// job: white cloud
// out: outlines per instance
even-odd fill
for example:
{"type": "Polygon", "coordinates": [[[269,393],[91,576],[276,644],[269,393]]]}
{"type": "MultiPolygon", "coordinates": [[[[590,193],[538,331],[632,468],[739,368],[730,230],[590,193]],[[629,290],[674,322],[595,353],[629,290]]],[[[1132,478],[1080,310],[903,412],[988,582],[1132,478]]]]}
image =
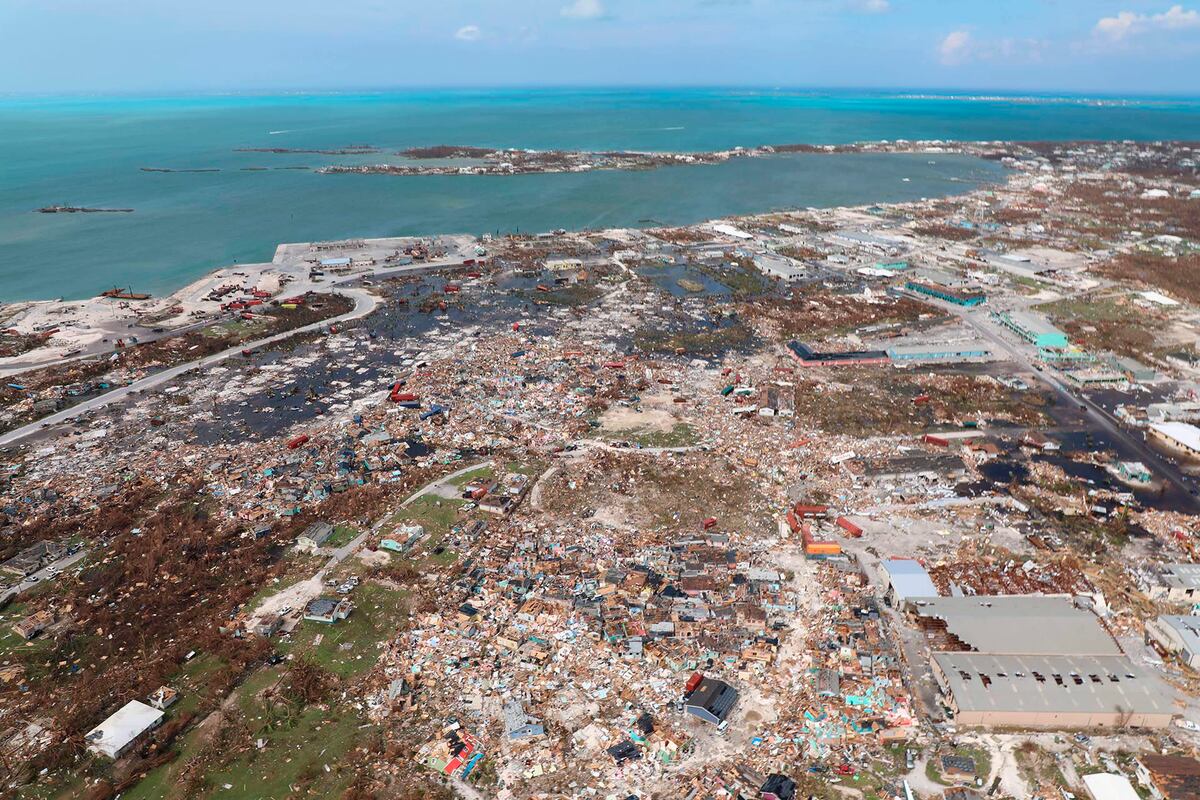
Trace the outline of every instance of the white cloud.
{"type": "Polygon", "coordinates": [[[853,0],[852,6],[860,12],[871,14],[881,14],[890,11],[890,4],[889,0],[853,0]]]}
{"type": "Polygon", "coordinates": [[[1166,12],[1154,15],[1151,20],[1158,26],[1169,29],[1191,28],[1200,27],[1200,13],[1195,10],[1184,10],[1182,6],[1174,5],[1166,12]]]}
{"type": "Polygon", "coordinates": [[[943,38],[938,48],[939,58],[942,64],[950,66],[962,64],[970,57],[972,46],[972,37],[969,31],[961,29],[952,32],[943,38]]]}
{"type": "Polygon", "coordinates": [[[601,0],[575,0],[571,4],[566,6],[561,9],[561,15],[568,18],[586,20],[590,20],[599,19],[605,16],[605,8],[601,0]]]}
{"type": "Polygon", "coordinates": [[[1180,5],[1174,5],[1164,12],[1150,15],[1137,13],[1130,11],[1121,11],[1117,15],[1102,18],[1095,24],[1094,35],[1115,42],[1122,41],[1133,36],[1156,30],[1175,30],[1200,28],[1200,12],[1193,9],[1187,11],[1180,5]]]}
{"type": "Polygon", "coordinates": [[[479,26],[475,25],[467,25],[458,29],[454,34],[454,38],[460,41],[469,42],[474,42],[482,39],[483,33],[479,26]]]}
{"type": "Polygon", "coordinates": [[[938,59],[944,66],[959,66],[971,62],[1040,63],[1053,45],[1048,40],[1033,38],[1015,38],[1011,37],[979,39],[967,28],[961,28],[946,35],[939,44],[937,50],[938,59]]]}

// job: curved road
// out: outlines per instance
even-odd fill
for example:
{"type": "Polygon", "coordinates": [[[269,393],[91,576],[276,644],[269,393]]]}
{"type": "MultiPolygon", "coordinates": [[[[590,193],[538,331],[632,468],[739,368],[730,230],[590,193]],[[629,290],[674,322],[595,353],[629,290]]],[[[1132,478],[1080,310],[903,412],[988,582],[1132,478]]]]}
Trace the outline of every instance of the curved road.
{"type": "Polygon", "coordinates": [[[39,431],[43,428],[61,423],[80,414],[95,410],[123,400],[131,394],[148,390],[169,382],[192,370],[206,367],[221,362],[239,354],[245,349],[256,349],[304,333],[321,329],[329,325],[361,318],[373,312],[378,306],[378,298],[361,289],[347,288],[335,291],[355,299],[355,307],[345,314],[266,337],[252,342],[242,344],[197,360],[171,367],[104,394],[11,431],[0,436],[0,446],[5,446],[16,442],[39,431]]]}
{"type": "Polygon", "coordinates": [[[239,354],[245,349],[255,349],[330,325],[362,318],[372,313],[379,305],[379,299],[362,288],[342,288],[338,285],[367,279],[404,274],[417,274],[463,266],[460,253],[455,257],[436,261],[378,268],[350,277],[306,282],[292,286],[288,291],[299,295],[309,291],[338,293],[355,299],[355,307],[345,314],[233,347],[221,352],[169,368],[21,427],[0,435],[0,448],[15,443],[48,427],[61,423],[80,414],[95,410],[123,400],[131,394],[148,390],[168,382],[192,370],[206,367],[221,362],[239,354]]]}

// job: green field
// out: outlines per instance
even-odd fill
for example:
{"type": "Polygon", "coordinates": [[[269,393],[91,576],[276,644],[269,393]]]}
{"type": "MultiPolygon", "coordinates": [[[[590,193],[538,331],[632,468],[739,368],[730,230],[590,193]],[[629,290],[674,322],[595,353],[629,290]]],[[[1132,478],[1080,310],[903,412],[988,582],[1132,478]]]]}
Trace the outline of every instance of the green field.
{"type": "Polygon", "coordinates": [[[604,437],[611,440],[627,441],[642,447],[668,448],[693,446],[699,442],[699,436],[695,429],[687,423],[679,422],[674,425],[670,431],[649,431],[641,429],[629,429],[607,432],[604,437]]]}
{"type": "Polygon", "coordinates": [[[447,482],[456,487],[461,487],[474,480],[479,479],[489,479],[494,477],[494,471],[492,465],[484,465],[450,479],[447,482]]]}
{"type": "Polygon", "coordinates": [[[402,591],[390,589],[368,581],[360,585],[350,596],[355,608],[348,619],[329,624],[303,620],[290,635],[280,640],[279,650],[287,654],[308,659],[342,678],[350,677],[366,671],[376,663],[379,654],[378,643],[388,639],[407,624],[407,594],[402,591]]]}
{"type": "Polygon", "coordinates": [[[332,534],[326,541],[323,546],[327,548],[337,548],[349,543],[360,534],[359,530],[351,526],[345,525],[336,525],[332,534]]]}
{"type": "Polygon", "coordinates": [[[187,792],[177,783],[185,764],[204,750],[201,732],[195,726],[175,745],[180,755],[171,763],[155,770],[121,796],[127,800],[181,800],[196,797],[248,800],[282,800],[303,791],[314,797],[336,797],[350,781],[350,774],[345,768],[346,755],[370,733],[362,720],[346,709],[310,706],[288,716],[267,702],[263,693],[279,681],[283,673],[277,668],[259,670],[236,691],[235,702],[252,742],[262,738],[265,746],[260,749],[252,744],[231,754],[205,754],[215,760],[212,770],[206,773],[203,786],[195,792],[187,792]]]}

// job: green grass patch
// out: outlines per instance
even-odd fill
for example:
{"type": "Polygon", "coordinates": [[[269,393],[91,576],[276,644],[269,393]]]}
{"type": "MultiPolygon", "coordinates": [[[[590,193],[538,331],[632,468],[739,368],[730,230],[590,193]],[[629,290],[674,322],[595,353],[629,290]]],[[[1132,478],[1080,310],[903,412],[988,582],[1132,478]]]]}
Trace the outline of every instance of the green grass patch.
{"type": "Polygon", "coordinates": [[[403,523],[420,524],[431,534],[437,533],[446,534],[459,519],[459,509],[465,502],[461,500],[444,498],[430,494],[417,499],[393,516],[391,524],[398,525],[403,523]]]}
{"type": "MultiPolygon", "coordinates": [[[[266,740],[266,747],[246,753],[224,768],[208,776],[211,797],[236,800],[283,800],[300,794],[317,797],[337,797],[351,782],[353,774],[346,766],[347,756],[366,733],[359,718],[347,712],[310,707],[304,710],[292,726],[285,729],[265,729],[256,734],[266,740]],[[296,792],[303,785],[304,791],[296,792]]],[[[261,715],[249,716],[252,727],[261,715]]]]}
{"type": "Polygon", "coordinates": [[[533,477],[541,474],[544,469],[544,464],[536,461],[530,462],[518,462],[514,461],[505,463],[505,471],[512,473],[518,473],[533,477]]]}
{"type": "Polygon", "coordinates": [[[349,543],[360,534],[360,531],[351,526],[345,525],[336,525],[332,534],[325,542],[324,547],[331,548],[337,548],[349,543]]]}
{"type": "Polygon", "coordinates": [[[612,440],[626,441],[644,447],[659,447],[663,448],[692,446],[698,443],[699,439],[698,433],[689,423],[679,422],[674,425],[670,431],[649,431],[638,429],[630,429],[608,432],[605,437],[612,440]]]}
{"type": "Polygon", "coordinates": [[[665,331],[660,328],[647,326],[636,331],[633,338],[634,345],[645,352],[674,353],[681,350],[686,353],[709,354],[721,353],[729,349],[748,346],[753,338],[753,332],[740,321],[717,328],[707,328],[689,331],[665,331]]]}
{"type": "Polygon", "coordinates": [[[331,672],[343,678],[359,674],[369,669],[376,663],[379,654],[378,643],[388,639],[407,624],[407,593],[367,582],[359,586],[350,596],[355,608],[349,618],[332,624],[304,621],[287,637],[280,640],[280,651],[299,657],[303,656],[331,672]]]}
{"type": "Polygon", "coordinates": [[[1067,299],[1038,305],[1033,308],[1056,320],[1080,320],[1093,323],[1100,322],[1123,322],[1139,320],[1143,317],[1143,311],[1132,305],[1124,305],[1117,302],[1115,297],[1084,300],[1080,299],[1067,299]]]}
{"type": "Polygon", "coordinates": [[[12,625],[32,613],[30,608],[24,603],[13,603],[0,618],[0,662],[12,662],[24,665],[27,677],[33,679],[45,672],[44,662],[53,648],[53,641],[46,633],[40,634],[31,640],[26,640],[13,631],[12,625]]]}
{"type": "Polygon", "coordinates": [[[23,786],[16,790],[15,797],[19,800],[73,800],[83,795],[84,791],[84,780],[78,773],[62,770],[40,777],[33,783],[23,786]]]}
{"type": "Polygon", "coordinates": [[[481,479],[489,479],[494,477],[494,468],[490,465],[484,465],[482,466],[452,478],[448,481],[449,484],[457,487],[461,487],[474,480],[481,479]]]}
{"type": "MultiPolygon", "coordinates": [[[[952,751],[954,755],[973,759],[975,766],[975,775],[981,780],[986,780],[991,770],[991,760],[989,752],[981,748],[962,745],[952,751]]],[[[941,752],[930,754],[929,759],[926,764],[926,777],[940,784],[948,786],[956,785],[955,782],[944,777],[941,772],[941,757],[947,753],[941,752]]]]}
{"type": "MultiPolygon", "coordinates": [[[[326,710],[317,706],[307,707],[282,724],[262,697],[264,691],[278,682],[284,673],[278,667],[254,672],[236,691],[236,703],[254,739],[262,738],[267,745],[262,749],[250,748],[205,776],[205,787],[193,796],[243,800],[281,800],[303,794],[320,797],[337,797],[350,782],[352,775],[344,766],[353,747],[369,733],[360,719],[348,710],[336,707],[326,710]]],[[[179,755],[174,761],[149,773],[142,781],[123,794],[124,800],[182,800],[184,796],[176,783],[183,765],[201,751],[199,730],[194,727],[175,744],[179,755]]]]}
{"type": "Polygon", "coordinates": [[[769,280],[755,267],[752,259],[744,259],[739,262],[719,267],[714,267],[706,265],[691,265],[698,271],[729,288],[735,297],[743,297],[761,294],[769,288],[770,284],[769,280]]]}
{"type": "MultiPolygon", "coordinates": [[[[422,496],[391,517],[391,525],[410,524],[419,524],[424,528],[427,537],[421,544],[419,551],[414,550],[412,557],[418,559],[417,552],[424,552],[423,561],[432,566],[445,566],[457,561],[458,553],[449,548],[436,552],[442,545],[454,526],[466,523],[470,518],[459,511],[467,502],[459,499],[449,499],[430,494],[422,496]]],[[[479,471],[473,471],[462,477],[467,477],[479,471]]]]}
{"type": "Polygon", "coordinates": [[[231,344],[256,338],[266,334],[274,327],[273,319],[260,317],[251,321],[245,320],[231,320],[204,328],[201,333],[206,337],[217,338],[229,338],[231,344]]]}

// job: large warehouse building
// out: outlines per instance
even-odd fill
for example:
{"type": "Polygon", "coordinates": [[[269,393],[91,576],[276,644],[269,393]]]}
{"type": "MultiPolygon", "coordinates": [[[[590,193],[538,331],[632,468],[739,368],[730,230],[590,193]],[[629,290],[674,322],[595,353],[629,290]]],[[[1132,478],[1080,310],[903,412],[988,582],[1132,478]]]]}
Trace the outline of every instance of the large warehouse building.
{"type": "Polygon", "coordinates": [[[1122,652],[1117,642],[1089,609],[1079,607],[1069,596],[1018,595],[1010,596],[932,597],[910,599],[908,609],[924,629],[940,628],[962,648],[990,654],[1120,656],[1122,652]],[[1036,629],[1036,635],[1031,635],[1031,629],[1036,629]]]}
{"type": "Polygon", "coordinates": [[[946,652],[933,654],[933,672],[953,711],[956,724],[970,726],[1055,729],[1117,727],[1165,728],[1170,725],[1175,709],[1156,678],[1122,656],[995,655],[969,652],[946,652]]]}
{"type": "Polygon", "coordinates": [[[1069,596],[907,597],[906,607],[931,644],[932,671],[956,724],[963,726],[1056,729],[1116,727],[1166,728],[1177,712],[1165,686],[1152,674],[1134,664],[1091,610],[1069,596]]]}

